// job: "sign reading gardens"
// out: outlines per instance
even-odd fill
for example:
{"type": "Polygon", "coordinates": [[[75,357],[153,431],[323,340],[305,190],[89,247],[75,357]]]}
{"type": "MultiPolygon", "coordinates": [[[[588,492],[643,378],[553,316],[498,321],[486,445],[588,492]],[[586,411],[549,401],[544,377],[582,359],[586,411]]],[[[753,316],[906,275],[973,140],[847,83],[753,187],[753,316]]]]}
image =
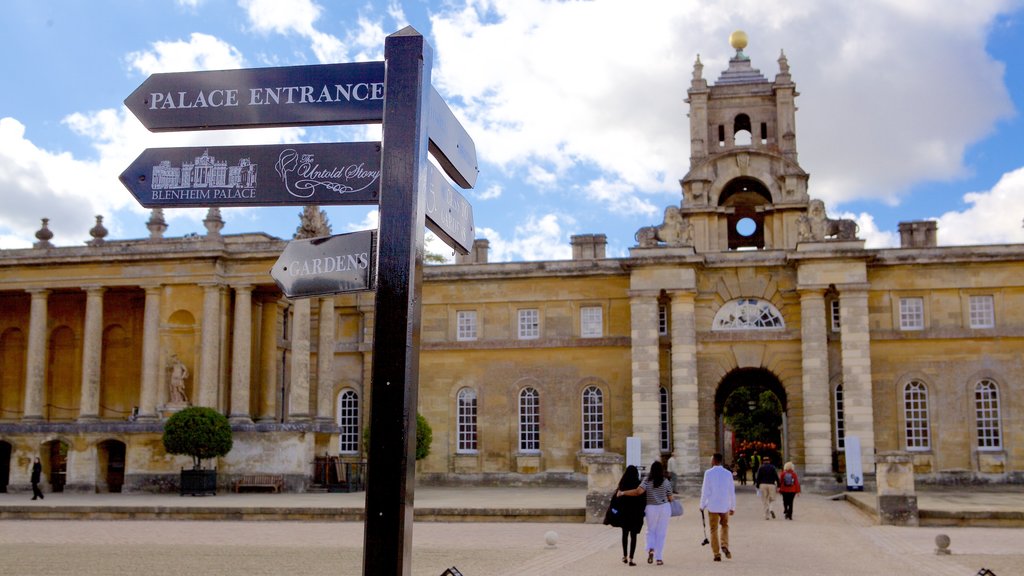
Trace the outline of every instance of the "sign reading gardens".
{"type": "Polygon", "coordinates": [[[430,83],[433,51],[417,31],[408,27],[387,37],[384,61],[275,68],[152,74],[124,103],[152,132],[257,127],[383,123],[382,142],[234,146],[146,149],[119,178],[144,207],[208,207],[298,205],[376,204],[379,208],[379,230],[290,242],[270,273],[287,297],[296,298],[375,289],[368,461],[363,557],[363,575],[410,574],[415,466],[415,417],[417,410],[423,240],[422,228],[426,225],[459,252],[468,254],[474,238],[472,208],[444,175],[464,189],[476,184],[477,162],[474,142],[430,83]],[[431,153],[445,174],[429,162],[431,153]]]}

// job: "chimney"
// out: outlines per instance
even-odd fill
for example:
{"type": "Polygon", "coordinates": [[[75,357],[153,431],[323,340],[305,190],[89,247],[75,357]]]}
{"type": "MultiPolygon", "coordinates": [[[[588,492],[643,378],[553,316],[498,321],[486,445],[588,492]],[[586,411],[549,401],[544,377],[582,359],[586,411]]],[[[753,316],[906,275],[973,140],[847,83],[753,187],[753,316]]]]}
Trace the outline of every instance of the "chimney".
{"type": "Polygon", "coordinates": [[[937,246],[937,221],[931,220],[921,220],[923,221],[901,222],[897,225],[900,235],[900,243],[902,248],[929,248],[937,246]]]}
{"type": "Polygon", "coordinates": [[[571,236],[572,254],[573,260],[597,259],[602,259],[606,258],[606,250],[607,240],[605,234],[583,234],[571,236]]]}
{"type": "Polygon", "coordinates": [[[455,264],[484,264],[488,262],[489,242],[487,239],[474,239],[473,245],[468,255],[455,254],[455,264]]]}

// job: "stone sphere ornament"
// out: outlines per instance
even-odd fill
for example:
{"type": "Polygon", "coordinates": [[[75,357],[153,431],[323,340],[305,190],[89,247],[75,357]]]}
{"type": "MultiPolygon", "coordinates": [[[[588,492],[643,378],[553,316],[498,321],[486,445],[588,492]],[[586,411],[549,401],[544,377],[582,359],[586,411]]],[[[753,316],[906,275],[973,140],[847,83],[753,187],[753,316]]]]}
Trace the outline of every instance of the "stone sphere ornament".
{"type": "Polygon", "coordinates": [[[748,46],[748,38],[746,33],[741,30],[737,30],[729,35],[729,42],[732,47],[738,51],[741,51],[748,46]]]}
{"type": "Polygon", "coordinates": [[[555,547],[559,538],[558,533],[552,530],[546,532],[544,538],[546,543],[548,547],[555,547]]]}
{"type": "Polygon", "coordinates": [[[949,549],[951,541],[949,536],[945,534],[940,534],[935,537],[935,542],[937,547],[935,553],[938,555],[948,555],[951,553],[949,549]]]}

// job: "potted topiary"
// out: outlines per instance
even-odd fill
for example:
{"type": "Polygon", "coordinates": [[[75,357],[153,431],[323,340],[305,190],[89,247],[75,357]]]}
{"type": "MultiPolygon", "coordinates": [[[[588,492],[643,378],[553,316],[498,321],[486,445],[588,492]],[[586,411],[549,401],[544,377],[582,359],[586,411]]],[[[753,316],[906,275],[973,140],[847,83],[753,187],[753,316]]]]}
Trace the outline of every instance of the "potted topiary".
{"type": "Polygon", "coordinates": [[[202,469],[202,460],[226,455],[231,449],[233,444],[231,429],[227,417],[213,409],[205,407],[188,407],[173,414],[164,424],[163,443],[166,452],[170,454],[181,454],[191,456],[193,460],[192,470],[182,468],[181,472],[180,495],[190,494],[195,495],[216,494],[216,468],[202,469]]]}

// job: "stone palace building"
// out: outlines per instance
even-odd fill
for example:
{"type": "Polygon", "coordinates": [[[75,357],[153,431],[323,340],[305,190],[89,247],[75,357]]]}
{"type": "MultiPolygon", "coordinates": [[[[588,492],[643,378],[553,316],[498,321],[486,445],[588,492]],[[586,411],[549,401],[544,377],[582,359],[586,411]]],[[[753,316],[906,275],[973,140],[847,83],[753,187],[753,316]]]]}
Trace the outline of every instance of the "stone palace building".
{"type": "MultiPolygon", "coordinates": [[[[711,83],[698,57],[688,93],[691,156],[679,203],[666,208],[663,223],[639,230],[628,257],[607,258],[604,234],[573,236],[573,259],[565,261],[490,263],[485,239],[454,264],[426,266],[424,276],[419,410],[434,429],[431,454],[417,464],[420,482],[580,483],[594,454],[626,454],[627,436],[639,438],[644,463],[674,451],[693,480],[715,452],[731,450],[721,411],[730,394],[741,389],[773,393],[784,410],[780,450],[804,475],[805,483],[835,488],[846,440],[856,436],[869,480],[878,451],[908,451],[918,482],[1024,483],[1024,245],[938,246],[934,221],[902,222],[899,248],[866,249],[852,221],[829,219],[822,201],[814,199],[797,155],[796,89],[785,54],[772,81],[751,65],[740,40],[728,67],[711,83]]],[[[314,480],[314,458],[329,455],[353,462],[365,461],[363,438],[368,420],[374,305],[371,292],[292,300],[284,298],[268,273],[287,241],[259,233],[222,235],[219,211],[210,209],[206,234],[169,238],[159,209],[149,219],[150,238],[109,241],[99,219],[86,246],[53,247],[45,219],[33,249],[0,250],[0,489],[27,491],[31,459],[43,460],[49,489],[84,491],[173,490],[188,457],[166,455],[161,444],[162,421],[184,403],[215,408],[231,418],[236,447],[215,463],[223,483],[248,472],[282,475],[289,490],[307,490],[314,480]],[[172,369],[185,387],[171,396],[172,369]]],[[[305,227],[325,232],[316,209],[306,211],[305,227]]]]}

